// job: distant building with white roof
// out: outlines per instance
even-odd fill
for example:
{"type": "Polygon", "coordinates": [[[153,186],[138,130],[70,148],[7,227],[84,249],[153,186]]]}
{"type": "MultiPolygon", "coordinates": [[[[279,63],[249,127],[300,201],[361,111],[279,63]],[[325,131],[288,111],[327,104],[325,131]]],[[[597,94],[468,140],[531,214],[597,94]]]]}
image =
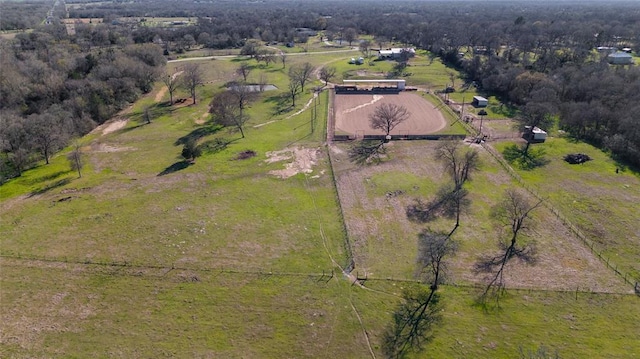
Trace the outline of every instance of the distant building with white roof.
{"type": "Polygon", "coordinates": [[[612,53],[607,56],[607,60],[610,64],[623,65],[633,64],[633,58],[631,54],[625,52],[619,51],[618,52],[612,53]]]}

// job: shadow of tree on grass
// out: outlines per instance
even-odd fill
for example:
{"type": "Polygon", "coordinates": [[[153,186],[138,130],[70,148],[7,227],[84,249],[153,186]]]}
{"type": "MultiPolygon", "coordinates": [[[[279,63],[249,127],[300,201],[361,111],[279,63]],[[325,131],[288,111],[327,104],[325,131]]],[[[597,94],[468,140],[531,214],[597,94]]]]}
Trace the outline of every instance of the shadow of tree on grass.
{"type": "Polygon", "coordinates": [[[191,165],[192,163],[188,161],[184,160],[182,160],[171,165],[158,174],[157,176],[162,176],[166,175],[185,169],[191,165]]]}
{"type": "Polygon", "coordinates": [[[179,146],[177,145],[183,145],[190,141],[197,141],[202,138],[213,134],[221,130],[223,127],[219,125],[213,124],[214,125],[209,125],[202,127],[197,128],[186,135],[179,138],[173,145],[179,146]]]}
{"type": "Polygon", "coordinates": [[[67,174],[72,171],[66,170],[62,171],[59,171],[39,177],[31,179],[25,182],[28,183],[26,184],[32,185],[55,179],[60,176],[67,174]]]}
{"type": "Polygon", "coordinates": [[[64,178],[62,179],[57,181],[49,184],[43,187],[33,191],[29,194],[29,197],[34,197],[32,196],[43,194],[49,191],[54,189],[65,185],[70,183],[72,179],[68,178],[64,178]]]}

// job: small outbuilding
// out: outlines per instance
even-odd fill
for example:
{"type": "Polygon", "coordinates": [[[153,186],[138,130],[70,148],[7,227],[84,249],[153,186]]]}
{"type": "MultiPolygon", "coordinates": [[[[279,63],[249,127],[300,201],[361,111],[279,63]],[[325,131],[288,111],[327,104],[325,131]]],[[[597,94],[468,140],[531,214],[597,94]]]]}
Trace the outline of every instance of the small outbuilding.
{"type": "Polygon", "coordinates": [[[530,143],[542,143],[546,141],[547,133],[541,129],[537,127],[527,126],[526,125],[523,133],[522,138],[526,140],[530,143]]]}
{"type": "Polygon", "coordinates": [[[488,101],[486,98],[479,96],[474,96],[473,98],[472,105],[475,107],[487,107],[488,105],[488,101]]]}
{"type": "Polygon", "coordinates": [[[607,59],[610,64],[620,65],[624,65],[633,64],[633,58],[631,54],[625,52],[619,51],[618,52],[612,53],[607,56],[607,59]]]}
{"type": "Polygon", "coordinates": [[[414,57],[416,53],[414,48],[393,48],[385,50],[380,49],[378,55],[379,59],[401,59],[404,57],[409,58],[414,57]]]}

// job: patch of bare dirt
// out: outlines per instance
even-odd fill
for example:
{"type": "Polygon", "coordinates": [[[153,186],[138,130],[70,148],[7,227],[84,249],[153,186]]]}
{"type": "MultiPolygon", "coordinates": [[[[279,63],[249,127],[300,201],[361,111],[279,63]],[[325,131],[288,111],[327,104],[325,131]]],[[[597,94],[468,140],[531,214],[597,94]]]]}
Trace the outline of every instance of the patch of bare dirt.
{"type": "Polygon", "coordinates": [[[164,85],[156,95],[154,99],[155,102],[160,102],[168,90],[169,89],[165,86],[164,85]]]}
{"type": "MultiPolygon", "coordinates": [[[[156,95],[154,99],[156,103],[157,102],[160,102],[168,90],[169,89],[165,86],[164,85],[156,95]]],[[[171,76],[175,79],[175,77],[176,77],[183,73],[183,71],[180,71],[175,73],[171,76]]]]}
{"type": "Polygon", "coordinates": [[[315,148],[305,148],[298,147],[294,148],[288,148],[283,150],[267,152],[266,154],[267,158],[264,162],[271,163],[286,161],[292,161],[285,164],[285,169],[279,170],[275,170],[268,172],[271,174],[284,179],[291,177],[299,173],[303,173],[308,174],[313,172],[313,167],[317,162],[317,160],[319,149],[315,148]]]}
{"type": "Polygon", "coordinates": [[[95,129],[102,127],[100,130],[102,133],[102,135],[106,135],[110,133],[112,133],[125,127],[128,122],[128,119],[122,118],[117,118],[115,119],[110,121],[95,129]]]}
{"type": "Polygon", "coordinates": [[[336,95],[334,107],[335,115],[335,130],[359,136],[367,134],[376,135],[385,135],[383,131],[370,128],[369,117],[374,113],[377,103],[387,103],[405,106],[410,114],[408,119],[398,125],[390,132],[394,135],[423,135],[437,132],[446,126],[446,120],[440,111],[419,95],[412,93],[402,92],[394,95],[344,94],[336,95]]]}
{"type": "Polygon", "coordinates": [[[198,118],[194,121],[196,124],[201,125],[205,123],[208,116],[209,116],[209,111],[205,112],[198,118]]]}
{"type": "Polygon", "coordinates": [[[135,150],[135,148],[131,147],[119,147],[110,145],[103,143],[93,143],[90,147],[90,152],[109,153],[117,152],[130,151],[135,150]]]}
{"type": "Polygon", "coordinates": [[[370,76],[377,77],[385,77],[386,75],[386,73],[382,72],[373,72],[365,70],[360,70],[356,71],[357,76],[364,77],[370,76]]]}

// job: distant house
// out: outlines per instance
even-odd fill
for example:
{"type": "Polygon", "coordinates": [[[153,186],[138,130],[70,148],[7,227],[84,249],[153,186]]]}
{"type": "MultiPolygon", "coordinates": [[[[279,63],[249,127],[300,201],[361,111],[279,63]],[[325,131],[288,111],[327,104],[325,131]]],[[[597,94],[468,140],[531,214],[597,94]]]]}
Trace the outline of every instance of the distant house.
{"type": "Polygon", "coordinates": [[[486,55],[488,51],[486,46],[477,46],[473,48],[473,53],[477,55],[486,55]]]}
{"type": "Polygon", "coordinates": [[[401,59],[404,55],[408,58],[415,56],[415,48],[392,48],[384,50],[379,50],[378,59],[395,59],[393,60],[401,59]]]}
{"type": "Polygon", "coordinates": [[[314,30],[309,28],[296,28],[295,31],[297,36],[309,36],[307,37],[317,36],[317,31],[314,30]]]}
{"type": "Polygon", "coordinates": [[[475,107],[487,107],[488,103],[488,101],[486,98],[479,96],[474,96],[472,101],[472,105],[475,107]]]}
{"type": "Polygon", "coordinates": [[[607,61],[611,64],[620,65],[624,65],[633,64],[633,58],[631,54],[625,52],[617,51],[619,52],[612,53],[607,56],[607,61]]]}
{"type": "Polygon", "coordinates": [[[616,47],[604,46],[600,46],[596,48],[597,51],[601,53],[609,53],[617,51],[617,49],[616,47]]]}

